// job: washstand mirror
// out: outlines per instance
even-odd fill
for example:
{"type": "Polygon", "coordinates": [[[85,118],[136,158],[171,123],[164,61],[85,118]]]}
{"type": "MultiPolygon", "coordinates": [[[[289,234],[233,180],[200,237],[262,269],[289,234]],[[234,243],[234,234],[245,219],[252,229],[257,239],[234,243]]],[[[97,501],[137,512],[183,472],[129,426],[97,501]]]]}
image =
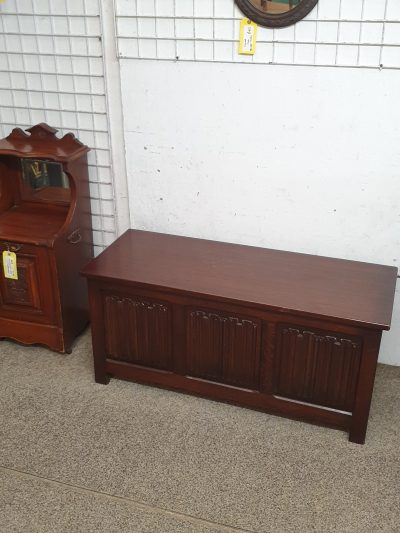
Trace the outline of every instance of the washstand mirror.
{"type": "Polygon", "coordinates": [[[48,160],[42,160],[27,158],[21,158],[22,168],[22,198],[26,200],[35,201],[52,201],[58,203],[65,203],[69,204],[71,197],[70,183],[67,175],[64,171],[61,163],[48,160]]]}
{"type": "Polygon", "coordinates": [[[236,4],[247,17],[261,26],[277,28],[292,25],[303,19],[317,4],[319,0],[235,0],[236,4]]]}

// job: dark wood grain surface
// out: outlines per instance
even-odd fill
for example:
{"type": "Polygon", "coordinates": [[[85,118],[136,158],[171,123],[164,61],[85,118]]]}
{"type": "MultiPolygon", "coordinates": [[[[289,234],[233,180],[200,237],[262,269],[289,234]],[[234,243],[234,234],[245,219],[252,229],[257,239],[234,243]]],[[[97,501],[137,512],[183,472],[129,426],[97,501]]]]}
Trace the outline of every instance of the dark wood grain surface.
{"type": "Polygon", "coordinates": [[[143,286],[152,286],[161,289],[209,296],[215,299],[245,302],[275,310],[321,318],[332,318],[336,321],[389,330],[391,319],[397,272],[395,267],[274,250],[135,230],[129,230],[84,269],[83,274],[87,277],[110,280],[143,286]]]}
{"type": "Polygon", "coordinates": [[[5,240],[47,245],[53,242],[58,232],[64,223],[68,212],[67,208],[50,208],[46,206],[35,207],[26,203],[25,205],[16,206],[0,214],[0,239],[5,240]]]}
{"type": "Polygon", "coordinates": [[[58,130],[51,127],[44,123],[41,123],[30,128],[24,131],[19,128],[15,128],[8,137],[0,140],[0,152],[5,155],[9,155],[21,157],[29,157],[33,158],[37,157],[51,159],[64,162],[75,160],[85,155],[90,149],[83,144],[70,132],[60,139],[55,135],[58,130]]]}
{"type": "Polygon", "coordinates": [[[84,145],[71,133],[58,138],[56,129],[42,123],[23,131],[16,127],[7,138],[0,140],[0,254],[7,249],[16,253],[18,279],[5,278],[2,268],[0,274],[0,339],[9,338],[25,344],[43,344],[58,352],[70,352],[75,338],[84,328],[88,321],[88,300],[85,280],[79,274],[81,268],[93,255],[92,244],[89,185],[87,158],[88,147],[84,145]],[[49,187],[31,189],[24,178],[21,157],[46,161],[50,159],[59,163],[70,184],[70,188],[49,187]]]}

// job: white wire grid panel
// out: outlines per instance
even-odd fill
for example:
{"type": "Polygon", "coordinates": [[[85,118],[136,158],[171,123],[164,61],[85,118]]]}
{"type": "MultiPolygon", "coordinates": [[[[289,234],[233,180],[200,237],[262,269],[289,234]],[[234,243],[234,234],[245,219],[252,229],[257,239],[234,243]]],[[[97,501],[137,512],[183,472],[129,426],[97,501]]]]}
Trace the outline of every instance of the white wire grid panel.
{"type": "Polygon", "coordinates": [[[89,168],[90,190],[93,219],[93,239],[96,255],[116,238],[113,191],[104,72],[103,67],[99,0],[6,0],[0,6],[0,129],[1,137],[8,135],[15,126],[25,128],[40,122],[46,122],[59,130],[59,136],[72,131],[80,140],[92,148],[89,154],[89,168]]]}
{"type": "Polygon", "coordinates": [[[302,21],[288,28],[272,29],[259,27],[256,54],[252,56],[238,55],[239,22],[243,15],[232,0],[116,0],[116,22],[119,56],[125,58],[223,62],[250,62],[270,64],[399,69],[400,65],[400,0],[320,0],[315,9],[302,21]]]}

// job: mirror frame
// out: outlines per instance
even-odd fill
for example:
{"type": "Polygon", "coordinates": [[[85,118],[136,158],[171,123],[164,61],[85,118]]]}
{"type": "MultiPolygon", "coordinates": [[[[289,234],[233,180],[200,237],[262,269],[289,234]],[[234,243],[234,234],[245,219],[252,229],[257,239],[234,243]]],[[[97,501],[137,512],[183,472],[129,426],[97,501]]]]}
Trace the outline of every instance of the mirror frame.
{"type": "Polygon", "coordinates": [[[318,2],[318,0],[302,0],[300,4],[291,10],[281,14],[269,14],[263,13],[258,9],[248,0],[235,0],[236,4],[246,17],[247,17],[258,24],[265,27],[278,28],[292,25],[298,22],[311,12],[318,2]]]}

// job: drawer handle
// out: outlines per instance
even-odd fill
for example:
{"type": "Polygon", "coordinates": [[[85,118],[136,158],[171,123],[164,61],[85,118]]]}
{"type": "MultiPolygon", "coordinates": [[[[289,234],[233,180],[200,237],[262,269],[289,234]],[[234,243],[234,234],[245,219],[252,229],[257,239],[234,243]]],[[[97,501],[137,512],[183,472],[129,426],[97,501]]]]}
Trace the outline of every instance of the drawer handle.
{"type": "Polygon", "coordinates": [[[78,229],[74,231],[67,237],[67,241],[71,244],[76,244],[82,241],[82,236],[80,232],[80,229],[78,229]]]}

